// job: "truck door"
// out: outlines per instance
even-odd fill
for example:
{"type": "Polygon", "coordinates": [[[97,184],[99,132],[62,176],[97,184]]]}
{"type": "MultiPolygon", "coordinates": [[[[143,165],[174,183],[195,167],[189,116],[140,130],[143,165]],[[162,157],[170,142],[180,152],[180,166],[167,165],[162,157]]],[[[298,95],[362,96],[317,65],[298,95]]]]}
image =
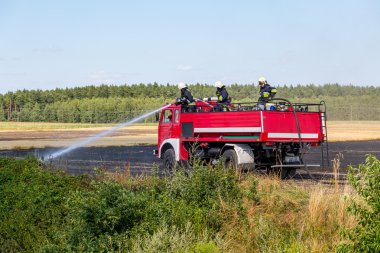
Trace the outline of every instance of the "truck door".
{"type": "Polygon", "coordinates": [[[179,125],[180,119],[179,121],[180,114],[180,110],[178,109],[174,109],[173,112],[174,112],[173,114],[172,129],[171,134],[171,138],[180,138],[181,134],[180,129],[180,123],[179,125]]]}
{"type": "Polygon", "coordinates": [[[171,138],[172,134],[173,126],[173,119],[174,121],[173,110],[171,109],[165,109],[161,114],[159,130],[158,135],[159,140],[159,144],[160,144],[165,140],[171,138]]]}

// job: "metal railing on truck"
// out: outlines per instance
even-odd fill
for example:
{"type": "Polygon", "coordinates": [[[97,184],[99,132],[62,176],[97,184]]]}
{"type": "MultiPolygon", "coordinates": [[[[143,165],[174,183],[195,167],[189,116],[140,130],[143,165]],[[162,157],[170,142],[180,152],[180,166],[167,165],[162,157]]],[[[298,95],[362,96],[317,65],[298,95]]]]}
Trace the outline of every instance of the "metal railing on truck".
{"type": "Polygon", "coordinates": [[[197,105],[188,105],[183,107],[183,113],[206,112],[222,112],[245,111],[260,111],[264,110],[269,111],[286,111],[307,112],[315,112],[326,113],[326,108],[324,100],[319,103],[291,103],[279,101],[259,102],[252,102],[230,103],[211,103],[203,101],[199,101],[197,105]]]}

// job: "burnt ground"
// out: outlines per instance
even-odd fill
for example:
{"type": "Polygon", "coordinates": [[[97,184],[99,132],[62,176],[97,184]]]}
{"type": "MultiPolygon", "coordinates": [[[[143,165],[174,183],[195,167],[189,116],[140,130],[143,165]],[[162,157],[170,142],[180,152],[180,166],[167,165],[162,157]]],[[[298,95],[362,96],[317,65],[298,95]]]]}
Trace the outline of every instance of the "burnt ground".
{"type": "MultiPolygon", "coordinates": [[[[55,168],[63,170],[75,175],[86,173],[91,174],[95,174],[95,168],[111,171],[129,169],[132,175],[150,174],[153,168],[157,168],[162,162],[153,155],[153,150],[156,146],[149,146],[124,146],[94,147],[87,147],[79,148],[51,162],[45,161],[45,163],[51,163],[55,168]]],[[[331,142],[330,141],[329,146],[330,155],[328,160],[332,160],[338,153],[343,153],[343,158],[341,161],[341,170],[342,178],[344,179],[347,165],[351,165],[355,166],[363,162],[366,154],[372,154],[380,159],[380,140],[374,140],[372,141],[331,142]]],[[[26,150],[0,150],[0,156],[8,156],[22,158],[30,155],[40,157],[48,156],[60,148],[37,148],[26,150]]],[[[325,168],[317,167],[297,170],[295,178],[327,179],[331,178],[331,162],[329,167],[325,166],[325,168]]],[[[313,148],[303,157],[306,164],[321,164],[321,151],[319,147],[313,148]]]]}

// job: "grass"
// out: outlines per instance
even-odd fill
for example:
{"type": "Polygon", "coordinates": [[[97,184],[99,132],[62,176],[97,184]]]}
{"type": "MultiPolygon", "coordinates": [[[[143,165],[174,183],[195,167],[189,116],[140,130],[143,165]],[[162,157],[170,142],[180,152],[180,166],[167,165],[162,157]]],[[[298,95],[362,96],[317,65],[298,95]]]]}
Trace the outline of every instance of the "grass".
{"type": "MultiPolygon", "coordinates": [[[[229,252],[335,252],[335,246],[340,242],[340,232],[345,228],[350,228],[356,225],[354,218],[347,213],[348,201],[343,197],[350,193],[350,188],[348,187],[342,192],[337,192],[331,187],[319,184],[306,188],[299,184],[291,183],[268,177],[262,177],[258,179],[258,190],[260,201],[257,206],[247,199],[244,201],[247,212],[248,223],[244,228],[233,223],[227,225],[224,229],[226,241],[228,242],[226,246],[229,252]]],[[[242,182],[242,188],[248,187],[246,182],[242,182]]]]}

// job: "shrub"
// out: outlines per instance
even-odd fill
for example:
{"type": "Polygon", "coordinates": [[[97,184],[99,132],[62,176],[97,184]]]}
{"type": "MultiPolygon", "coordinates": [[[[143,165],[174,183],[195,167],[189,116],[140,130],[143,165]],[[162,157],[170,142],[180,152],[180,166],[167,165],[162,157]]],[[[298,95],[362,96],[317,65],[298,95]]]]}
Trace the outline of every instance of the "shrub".
{"type": "Polygon", "coordinates": [[[66,220],[66,224],[57,236],[63,240],[56,244],[50,244],[45,247],[45,251],[81,251],[88,252],[111,251],[129,251],[131,247],[152,252],[177,248],[194,249],[195,252],[201,252],[209,248],[215,251],[216,247],[211,239],[204,239],[203,233],[208,230],[211,235],[215,235],[227,219],[228,213],[223,211],[224,206],[231,206],[234,212],[242,210],[241,195],[236,178],[232,172],[218,168],[210,169],[197,165],[188,177],[183,171],[176,173],[173,177],[160,180],[153,179],[155,177],[132,178],[122,181],[122,177],[102,177],[93,183],[91,188],[73,192],[67,206],[71,208],[66,220]],[[162,239],[163,235],[179,239],[178,245],[169,245],[170,241],[162,239]],[[189,240],[189,243],[183,246],[181,240],[189,240]],[[141,242],[137,246],[136,239],[141,242]]]}
{"type": "MultiPolygon", "coordinates": [[[[335,249],[341,228],[353,227],[352,216],[348,218],[346,210],[347,203],[340,192],[328,190],[324,185],[312,185],[305,188],[295,183],[281,181],[276,178],[248,176],[239,182],[235,172],[220,167],[212,168],[196,165],[188,175],[181,170],[168,179],[155,176],[130,177],[128,173],[120,174],[101,173],[91,181],[47,170],[35,159],[18,160],[0,157],[0,252],[175,252],[329,252],[335,249]]],[[[365,192],[366,205],[353,204],[350,210],[356,214],[364,228],[350,231],[351,239],[358,239],[341,247],[341,251],[375,251],[378,226],[379,168],[377,159],[367,160],[369,170],[353,174],[359,192],[365,192]],[[367,248],[361,248],[354,245],[365,240],[367,248]]]]}
{"type": "Polygon", "coordinates": [[[35,252],[45,243],[55,241],[55,233],[60,227],[64,220],[65,215],[69,212],[69,208],[65,206],[66,201],[68,197],[68,193],[84,185],[85,181],[82,177],[72,177],[64,174],[42,169],[38,160],[34,158],[28,158],[24,160],[17,160],[13,158],[0,158],[0,252],[19,252],[28,251],[35,252]]]}
{"type": "Polygon", "coordinates": [[[164,203],[172,208],[169,210],[171,219],[172,225],[183,226],[189,221],[194,224],[197,230],[201,232],[204,228],[213,229],[217,232],[225,220],[223,213],[225,210],[224,206],[231,206],[241,213],[242,209],[242,195],[235,173],[230,170],[226,170],[220,167],[213,168],[200,165],[195,165],[188,177],[182,172],[176,174],[168,183],[168,188],[167,197],[163,199],[164,203]]]}
{"type": "MultiPolygon", "coordinates": [[[[164,224],[152,235],[139,236],[133,240],[131,252],[142,253],[149,252],[153,253],[160,252],[188,252],[201,253],[206,252],[210,253],[215,252],[221,252],[221,245],[217,245],[217,243],[211,240],[211,237],[207,230],[200,234],[196,234],[193,227],[189,222],[184,228],[180,229],[174,226],[170,227],[164,224]]],[[[220,244],[219,240],[216,241],[220,244]]]]}
{"type": "Polygon", "coordinates": [[[348,210],[348,211],[356,216],[358,221],[358,226],[346,233],[345,236],[349,241],[341,245],[339,249],[342,252],[380,252],[380,161],[370,154],[366,158],[365,163],[360,165],[356,168],[349,166],[348,180],[365,202],[363,205],[359,204],[353,200],[348,210]]]}
{"type": "Polygon", "coordinates": [[[64,240],[58,245],[47,245],[46,251],[53,249],[62,251],[99,252],[105,251],[120,250],[129,245],[129,238],[134,234],[145,233],[145,226],[148,207],[150,203],[150,197],[143,192],[136,192],[128,190],[120,184],[110,181],[102,181],[98,182],[94,181],[90,190],[85,189],[81,191],[72,192],[68,205],[71,209],[67,217],[65,226],[58,235],[64,240]]]}
{"type": "Polygon", "coordinates": [[[258,180],[256,177],[252,176],[251,176],[246,179],[246,180],[248,184],[248,188],[245,192],[246,197],[250,200],[252,200],[255,204],[259,204],[260,200],[260,199],[257,188],[258,186],[258,180]]]}

